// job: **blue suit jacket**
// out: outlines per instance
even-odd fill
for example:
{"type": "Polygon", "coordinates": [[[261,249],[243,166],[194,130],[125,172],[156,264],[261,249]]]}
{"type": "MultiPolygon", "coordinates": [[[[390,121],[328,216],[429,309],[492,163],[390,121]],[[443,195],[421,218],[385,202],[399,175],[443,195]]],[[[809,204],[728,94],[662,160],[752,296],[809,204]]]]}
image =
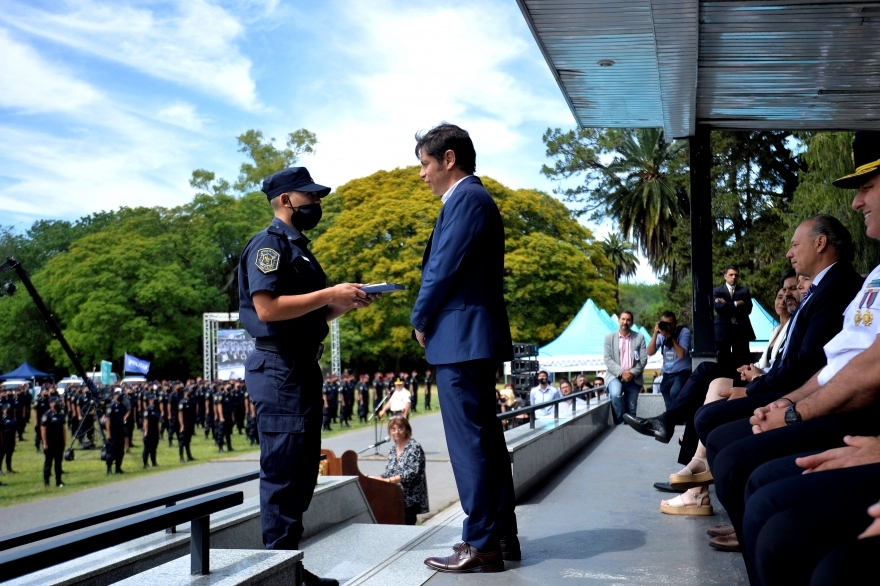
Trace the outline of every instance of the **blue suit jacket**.
{"type": "Polygon", "coordinates": [[[442,208],[423,256],[421,287],[410,320],[415,329],[426,334],[426,358],[430,364],[448,364],[488,358],[503,361],[512,359],[512,343],[503,292],[504,268],[504,229],[498,208],[477,177],[469,176],[462,180],[442,208]]]}

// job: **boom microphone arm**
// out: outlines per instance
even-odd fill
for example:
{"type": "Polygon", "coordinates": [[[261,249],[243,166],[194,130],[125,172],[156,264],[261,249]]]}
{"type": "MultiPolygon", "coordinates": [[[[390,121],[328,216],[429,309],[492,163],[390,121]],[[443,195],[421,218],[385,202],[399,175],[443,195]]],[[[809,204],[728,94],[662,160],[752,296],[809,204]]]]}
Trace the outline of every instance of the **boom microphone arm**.
{"type": "Polygon", "coordinates": [[[86,375],[86,372],[77,356],[69,345],[54,317],[45,304],[30,279],[29,275],[19,262],[13,257],[9,256],[6,261],[0,267],[0,271],[7,270],[14,270],[24,285],[54,336],[59,342],[73,365],[77,373],[84,381],[92,393],[96,392],[93,381],[86,375]]]}

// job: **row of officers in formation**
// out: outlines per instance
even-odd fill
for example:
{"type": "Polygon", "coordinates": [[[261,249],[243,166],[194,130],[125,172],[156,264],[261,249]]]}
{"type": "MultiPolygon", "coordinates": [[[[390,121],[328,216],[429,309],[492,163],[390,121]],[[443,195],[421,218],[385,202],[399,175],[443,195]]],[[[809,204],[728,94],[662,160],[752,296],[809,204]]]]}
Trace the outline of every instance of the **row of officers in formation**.
{"type": "Polygon", "coordinates": [[[391,397],[397,386],[409,392],[410,406],[409,411],[416,412],[418,405],[418,393],[420,388],[424,388],[424,410],[431,411],[432,389],[435,383],[432,371],[427,369],[423,376],[414,369],[411,373],[401,372],[397,375],[393,372],[382,373],[377,371],[372,378],[367,374],[362,374],[358,377],[352,374],[345,374],[341,377],[330,373],[323,383],[323,430],[332,431],[332,424],[338,423],[343,427],[350,427],[356,405],[358,418],[361,423],[367,422],[370,413],[378,413],[385,400],[391,397]]]}
{"type": "MultiPolygon", "coordinates": [[[[205,381],[201,377],[182,382],[146,382],[120,385],[108,393],[98,385],[99,400],[83,385],[69,384],[62,394],[52,384],[44,384],[33,399],[28,386],[0,392],[0,475],[14,473],[13,456],[17,443],[23,442],[29,421],[33,424],[35,450],[45,455],[44,482],[47,487],[54,467],[56,486],[62,486],[62,461],[69,436],[83,449],[97,449],[96,435],[106,439],[103,452],[108,475],[123,473],[122,465],[125,455],[130,453],[136,428],[143,433],[143,468],[157,465],[156,452],[160,441],[167,441],[172,448],[176,439],[181,462],[192,461],[191,442],[197,431],[214,440],[219,452],[233,451],[232,436],[236,429],[253,445],[259,444],[256,414],[244,381],[205,381]]],[[[395,390],[405,389],[411,397],[411,410],[415,412],[419,388],[424,388],[424,409],[431,410],[432,373],[429,369],[422,377],[416,370],[410,374],[378,373],[373,376],[345,374],[341,377],[331,374],[326,377],[323,390],[325,429],[331,430],[331,423],[341,422],[342,427],[349,427],[356,407],[360,422],[366,422],[370,412],[376,411],[395,390]]]]}
{"type": "Polygon", "coordinates": [[[143,433],[143,467],[156,466],[156,452],[159,442],[166,439],[172,448],[176,439],[181,461],[192,461],[191,442],[198,429],[203,430],[206,439],[213,437],[219,452],[232,451],[232,435],[236,427],[239,434],[245,433],[252,446],[259,442],[254,409],[243,381],[222,381],[208,382],[198,378],[186,382],[138,383],[116,387],[109,393],[98,387],[97,397],[84,386],[70,384],[62,395],[53,385],[44,385],[33,400],[27,387],[0,394],[0,406],[4,432],[0,441],[0,453],[7,473],[14,473],[12,458],[17,442],[23,442],[28,420],[33,422],[35,450],[45,455],[44,481],[47,486],[54,466],[56,486],[63,486],[61,462],[69,436],[84,449],[96,448],[96,433],[105,439],[102,456],[106,463],[108,475],[122,473],[123,457],[131,450],[135,428],[143,433]]]}

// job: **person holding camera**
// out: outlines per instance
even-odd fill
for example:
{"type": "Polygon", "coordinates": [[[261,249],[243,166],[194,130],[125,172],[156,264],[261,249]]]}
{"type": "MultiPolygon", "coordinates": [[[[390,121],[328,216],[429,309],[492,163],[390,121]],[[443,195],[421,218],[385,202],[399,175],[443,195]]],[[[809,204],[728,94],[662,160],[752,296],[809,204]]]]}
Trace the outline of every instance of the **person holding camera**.
{"type": "Polygon", "coordinates": [[[66,432],[64,422],[65,416],[62,410],[62,399],[55,396],[49,403],[50,407],[42,416],[40,420],[40,432],[41,446],[45,457],[43,470],[44,486],[48,488],[51,474],[54,464],[54,473],[57,488],[63,487],[62,478],[62,459],[66,442],[66,432]]]}
{"type": "Polygon", "coordinates": [[[661,314],[660,321],[655,324],[651,339],[647,347],[647,355],[652,356],[661,350],[663,359],[662,374],[662,380],[659,387],[660,392],[663,396],[666,409],[670,408],[674,398],[691,375],[692,363],[690,353],[691,333],[688,328],[678,325],[675,314],[670,311],[666,311],[661,314]]]}

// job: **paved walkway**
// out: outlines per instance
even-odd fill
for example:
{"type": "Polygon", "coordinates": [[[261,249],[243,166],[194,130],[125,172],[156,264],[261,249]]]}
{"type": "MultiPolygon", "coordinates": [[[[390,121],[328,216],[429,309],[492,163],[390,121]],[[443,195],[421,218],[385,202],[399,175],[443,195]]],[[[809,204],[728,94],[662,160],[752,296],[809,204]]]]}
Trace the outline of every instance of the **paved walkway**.
{"type": "MultiPolygon", "coordinates": [[[[598,438],[516,507],[524,561],[506,563],[507,571],[497,574],[436,574],[427,582],[428,586],[440,586],[459,583],[471,586],[498,585],[510,586],[543,584],[614,585],[659,585],[692,586],[715,585],[735,586],[749,584],[740,554],[715,551],[708,546],[707,528],[727,520],[720,510],[710,517],[687,517],[666,515],[659,512],[660,500],[671,497],[652,488],[653,482],[664,480],[680,467],[675,462],[679,446],[665,445],[640,435],[625,426],[617,426],[598,438]]],[[[713,504],[719,509],[712,489],[713,504]]]]}
{"type": "MultiPolygon", "coordinates": [[[[256,452],[236,458],[214,461],[164,473],[150,475],[25,504],[0,508],[0,535],[8,535],[40,526],[91,514],[113,507],[201,485],[259,469],[259,461],[256,452]]],[[[428,459],[427,471],[431,512],[435,513],[458,499],[446,448],[441,415],[437,412],[412,419],[414,436],[422,445],[428,459]]],[[[355,430],[323,441],[323,447],[333,450],[338,456],[350,448],[357,451],[373,444],[374,430],[355,430]]],[[[363,473],[377,475],[383,471],[390,443],[379,447],[381,456],[364,459],[360,467],[363,473]]],[[[245,498],[258,495],[258,480],[239,485],[235,490],[242,490],[245,498]]],[[[380,429],[381,438],[386,435],[386,429],[383,425],[380,429]]]]}

